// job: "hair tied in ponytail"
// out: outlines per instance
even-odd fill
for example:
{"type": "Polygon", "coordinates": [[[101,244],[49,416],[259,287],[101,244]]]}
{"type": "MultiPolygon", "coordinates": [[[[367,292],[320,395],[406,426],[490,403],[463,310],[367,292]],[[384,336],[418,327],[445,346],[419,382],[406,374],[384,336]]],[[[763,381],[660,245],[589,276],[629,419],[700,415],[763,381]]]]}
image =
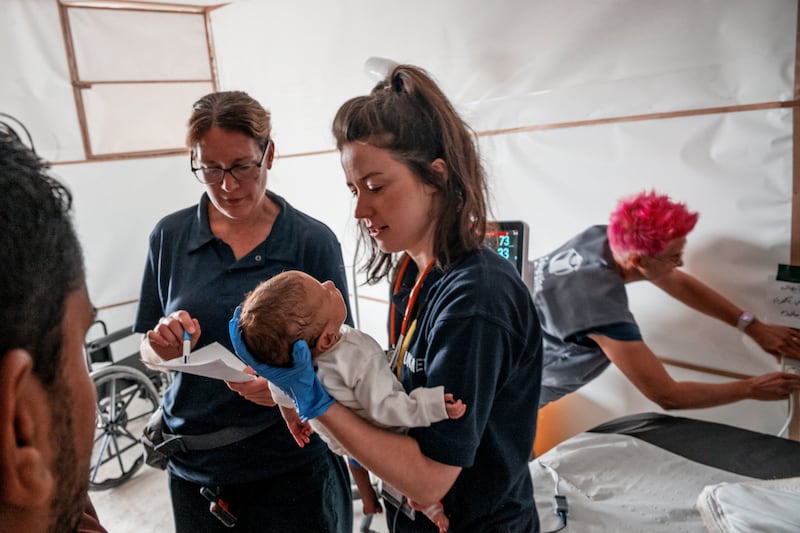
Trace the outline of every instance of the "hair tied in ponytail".
{"type": "Polygon", "coordinates": [[[391,87],[394,92],[400,93],[404,92],[404,82],[402,74],[397,70],[395,70],[392,75],[391,80],[391,87]]]}

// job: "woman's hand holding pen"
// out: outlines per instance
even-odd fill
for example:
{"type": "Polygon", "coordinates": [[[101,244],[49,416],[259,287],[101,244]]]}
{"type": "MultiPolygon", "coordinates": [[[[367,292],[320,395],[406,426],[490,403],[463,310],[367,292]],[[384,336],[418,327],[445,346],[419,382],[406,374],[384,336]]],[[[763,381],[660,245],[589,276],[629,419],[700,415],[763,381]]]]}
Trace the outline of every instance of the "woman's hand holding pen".
{"type": "Polygon", "coordinates": [[[201,329],[198,320],[193,318],[187,311],[178,310],[160,319],[157,325],[145,334],[145,338],[153,352],[163,360],[171,360],[183,355],[184,332],[189,333],[192,347],[195,345],[201,333],[201,329]]]}

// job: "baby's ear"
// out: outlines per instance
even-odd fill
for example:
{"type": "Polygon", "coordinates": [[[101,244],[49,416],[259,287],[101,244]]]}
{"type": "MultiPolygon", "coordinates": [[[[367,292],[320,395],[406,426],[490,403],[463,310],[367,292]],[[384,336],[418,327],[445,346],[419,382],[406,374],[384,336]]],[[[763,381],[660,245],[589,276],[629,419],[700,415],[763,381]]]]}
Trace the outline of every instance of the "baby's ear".
{"type": "Polygon", "coordinates": [[[326,331],[321,334],[317,340],[315,346],[317,354],[326,352],[335,344],[338,339],[338,332],[326,331]]]}

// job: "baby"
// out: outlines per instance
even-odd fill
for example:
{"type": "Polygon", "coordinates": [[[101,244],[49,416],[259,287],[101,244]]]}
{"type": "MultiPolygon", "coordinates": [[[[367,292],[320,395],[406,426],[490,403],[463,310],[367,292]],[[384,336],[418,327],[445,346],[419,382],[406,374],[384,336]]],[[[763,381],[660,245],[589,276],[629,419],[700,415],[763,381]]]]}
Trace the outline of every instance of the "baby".
{"type": "MultiPolygon", "coordinates": [[[[292,363],[292,348],[295,341],[305,340],[310,349],[319,380],[331,396],[360,416],[380,427],[400,432],[410,427],[423,427],[445,419],[457,419],[464,414],[466,407],[461,400],[456,400],[440,386],[432,388],[418,388],[407,394],[392,372],[384,352],[375,340],[366,334],[344,324],[347,311],[342,295],[330,280],[323,283],[300,271],[286,271],[258,285],[245,299],[234,315],[232,331],[240,332],[240,339],[232,332],[232,341],[237,354],[246,361],[250,360],[275,366],[290,367],[292,363]]],[[[344,455],[348,452],[318,423],[301,421],[289,396],[270,383],[270,388],[288,427],[300,447],[308,442],[313,428],[336,454],[344,455]]],[[[382,510],[367,471],[351,459],[349,465],[363,502],[364,514],[374,514],[382,510]]],[[[439,503],[421,511],[445,533],[450,524],[439,503]]]]}

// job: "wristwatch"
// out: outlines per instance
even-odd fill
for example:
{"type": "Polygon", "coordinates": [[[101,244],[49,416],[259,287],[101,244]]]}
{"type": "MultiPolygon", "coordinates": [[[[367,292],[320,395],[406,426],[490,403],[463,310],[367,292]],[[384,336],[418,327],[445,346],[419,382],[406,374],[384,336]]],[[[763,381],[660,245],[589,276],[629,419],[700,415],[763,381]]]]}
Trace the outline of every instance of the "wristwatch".
{"type": "Polygon", "coordinates": [[[752,312],[744,310],[740,315],[737,322],[737,329],[740,331],[745,332],[746,328],[750,325],[756,320],[755,316],[752,312]]]}

